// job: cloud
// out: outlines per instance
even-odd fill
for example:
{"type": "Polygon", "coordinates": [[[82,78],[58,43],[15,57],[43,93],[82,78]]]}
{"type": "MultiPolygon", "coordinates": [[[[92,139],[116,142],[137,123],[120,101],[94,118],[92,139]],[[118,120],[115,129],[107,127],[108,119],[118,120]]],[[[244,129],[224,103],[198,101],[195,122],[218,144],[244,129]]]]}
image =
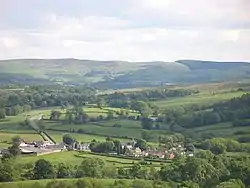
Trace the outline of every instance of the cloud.
{"type": "MultiPolygon", "coordinates": [[[[86,59],[146,61],[155,60],[173,61],[179,59],[230,60],[250,60],[250,56],[248,52],[250,45],[250,31],[248,27],[249,15],[246,10],[248,5],[247,1],[239,3],[234,0],[209,1],[203,0],[192,0],[186,1],[174,0],[131,0],[123,1],[107,0],[105,3],[95,0],[91,1],[80,0],[68,1],[64,0],[60,1],[57,0],[53,1],[46,0],[42,1],[34,1],[28,0],[19,7],[19,13],[16,7],[9,8],[8,13],[4,13],[5,19],[0,19],[0,40],[0,59],[13,58],[63,58],[69,57],[86,59]],[[99,7],[95,7],[98,2],[99,7]]],[[[10,0],[9,3],[15,2],[10,0]]]]}
{"type": "Polygon", "coordinates": [[[131,0],[131,6],[126,15],[136,18],[142,22],[154,22],[163,26],[172,27],[184,28],[197,27],[208,27],[225,28],[244,27],[250,28],[250,14],[248,10],[250,7],[250,3],[246,0],[223,0],[219,1],[215,0],[190,0],[186,1],[180,0],[131,0]]]}

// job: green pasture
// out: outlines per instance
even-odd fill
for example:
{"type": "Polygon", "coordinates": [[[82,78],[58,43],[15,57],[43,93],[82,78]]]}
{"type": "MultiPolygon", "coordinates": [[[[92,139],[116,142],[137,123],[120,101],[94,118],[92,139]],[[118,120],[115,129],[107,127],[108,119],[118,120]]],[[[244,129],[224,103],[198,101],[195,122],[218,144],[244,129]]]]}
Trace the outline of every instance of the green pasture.
{"type": "Polygon", "coordinates": [[[173,98],[172,98],[165,100],[151,102],[151,104],[152,104],[159,107],[161,110],[179,107],[180,106],[187,106],[191,105],[196,104],[202,105],[211,104],[222,101],[229,100],[233,98],[242,96],[245,93],[243,92],[232,92],[220,93],[216,93],[204,92],[197,94],[183,97],[173,98]]]}
{"type": "Polygon", "coordinates": [[[97,123],[100,125],[106,127],[113,127],[115,125],[119,125],[123,128],[139,129],[141,128],[141,124],[140,121],[126,120],[125,118],[124,120],[120,119],[116,119],[107,121],[99,122],[97,123]]]}
{"type": "MultiPolygon", "coordinates": [[[[93,135],[98,135],[103,137],[107,137],[128,138],[132,138],[137,139],[141,138],[141,133],[146,130],[143,130],[140,125],[140,122],[129,120],[112,120],[108,121],[95,123],[89,123],[80,125],[70,124],[65,124],[61,122],[56,122],[44,121],[45,129],[47,129],[47,131],[54,131],[64,133],[70,132],[74,131],[75,132],[79,130],[79,129],[84,132],[82,133],[93,135]],[[114,127],[112,126],[116,123],[121,124],[122,127],[114,127]]],[[[157,140],[158,136],[167,134],[168,132],[167,131],[159,130],[151,130],[151,135],[157,140]]]]}
{"type": "MultiPolygon", "coordinates": [[[[131,166],[135,163],[139,162],[141,160],[140,158],[136,159],[130,159],[120,158],[113,156],[106,156],[95,154],[88,153],[84,152],[70,151],[63,151],[61,152],[55,153],[39,156],[20,156],[17,160],[19,164],[34,164],[37,160],[42,159],[48,160],[49,161],[54,164],[64,163],[74,165],[79,165],[84,159],[89,158],[98,158],[104,160],[107,164],[108,165],[119,167],[124,166],[122,167],[127,167],[131,166]]],[[[161,166],[161,162],[152,162],[153,167],[159,167],[161,166]]],[[[166,161],[166,163],[168,162],[170,161],[166,161]]]]}
{"type": "Polygon", "coordinates": [[[38,141],[42,140],[42,138],[39,134],[33,133],[26,133],[18,132],[16,133],[12,132],[14,133],[6,132],[0,132],[0,142],[3,143],[3,142],[10,143],[12,138],[16,136],[20,136],[23,139],[28,142],[34,141],[38,141]]]}
{"type": "Polygon", "coordinates": [[[75,165],[79,165],[81,163],[82,159],[77,157],[76,156],[78,152],[73,151],[69,152],[67,151],[62,152],[55,153],[39,156],[20,156],[17,161],[21,164],[25,164],[29,163],[34,164],[37,160],[42,159],[44,159],[50,161],[50,162],[55,164],[64,163],[75,165]]]}
{"type": "Polygon", "coordinates": [[[103,136],[93,135],[84,134],[76,133],[71,133],[64,131],[66,132],[60,131],[45,131],[57,142],[62,142],[62,139],[63,135],[68,134],[72,135],[77,141],[82,142],[91,142],[94,138],[97,141],[105,141],[106,139],[107,138],[103,136]]]}
{"type": "Polygon", "coordinates": [[[135,129],[119,127],[110,127],[102,126],[94,124],[89,123],[81,125],[65,124],[63,124],[59,122],[54,122],[52,123],[45,123],[46,129],[48,129],[54,131],[68,132],[74,130],[76,131],[80,129],[86,133],[96,135],[94,134],[98,135],[116,137],[123,137],[136,138],[140,138],[142,129],[135,129]]]}
{"type": "MultiPolygon", "coordinates": [[[[203,135],[209,135],[209,134],[214,136],[215,137],[228,137],[233,138],[235,133],[240,131],[243,132],[249,132],[250,130],[250,128],[246,126],[238,127],[233,127],[231,122],[226,122],[224,123],[219,123],[217,124],[204,126],[200,127],[196,127],[188,130],[190,132],[198,138],[202,136],[203,135]]],[[[238,135],[236,136],[240,136],[242,135],[238,135]]]]}

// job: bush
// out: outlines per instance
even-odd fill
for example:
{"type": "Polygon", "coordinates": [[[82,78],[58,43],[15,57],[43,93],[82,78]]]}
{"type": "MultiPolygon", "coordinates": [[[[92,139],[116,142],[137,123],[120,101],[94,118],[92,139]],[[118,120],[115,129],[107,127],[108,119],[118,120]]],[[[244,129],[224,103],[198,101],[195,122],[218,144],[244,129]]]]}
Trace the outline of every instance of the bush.
{"type": "Polygon", "coordinates": [[[121,128],[123,126],[120,124],[116,123],[112,126],[114,127],[121,128]]]}

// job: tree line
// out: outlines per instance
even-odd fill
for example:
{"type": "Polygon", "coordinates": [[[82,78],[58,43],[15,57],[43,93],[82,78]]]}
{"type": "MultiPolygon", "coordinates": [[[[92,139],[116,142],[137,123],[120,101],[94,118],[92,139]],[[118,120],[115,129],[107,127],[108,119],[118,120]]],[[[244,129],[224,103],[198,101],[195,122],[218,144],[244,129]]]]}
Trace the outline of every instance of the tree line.
{"type": "Polygon", "coordinates": [[[4,89],[0,90],[0,119],[4,119],[6,115],[7,116],[15,116],[21,113],[29,111],[32,109],[54,106],[60,106],[63,108],[72,105],[83,105],[88,102],[93,102],[94,103],[97,101],[96,92],[94,89],[86,87],[73,87],[59,86],[55,86],[29,86],[19,89],[8,90],[4,89]]]}
{"type": "Polygon", "coordinates": [[[199,93],[199,91],[186,89],[168,89],[163,88],[159,89],[153,89],[140,91],[130,92],[124,93],[126,92],[116,92],[112,94],[108,94],[104,95],[103,96],[108,105],[112,107],[123,108],[130,108],[134,105],[132,105],[133,101],[142,101],[146,102],[150,101],[163,100],[173,97],[181,97],[199,93]]]}
{"type": "MultiPolygon", "coordinates": [[[[106,161],[99,158],[84,158],[80,165],[73,165],[62,163],[56,165],[46,160],[42,159],[37,160],[34,164],[29,164],[21,165],[16,163],[15,159],[2,160],[0,163],[0,182],[8,182],[21,180],[29,180],[52,179],[56,178],[60,179],[77,178],[85,178],[89,177],[94,178],[123,179],[128,179],[151,180],[151,182],[147,185],[141,181],[144,186],[149,188],[162,187],[164,182],[166,187],[184,187],[188,188],[193,187],[197,188],[201,187],[206,188],[220,188],[229,185],[228,187],[243,188],[250,185],[250,159],[246,157],[228,157],[224,155],[215,155],[208,150],[197,152],[196,157],[180,157],[169,164],[161,164],[160,168],[156,168],[154,165],[146,164],[139,162],[135,163],[130,166],[122,167],[118,167],[108,163],[106,161]]],[[[123,187],[118,179],[112,186],[117,187],[123,187]]],[[[133,183],[132,185],[128,185],[128,187],[134,187],[133,183]]]]}
{"type": "MultiPolygon", "coordinates": [[[[239,126],[250,126],[250,122],[246,119],[250,118],[250,94],[245,94],[240,97],[229,100],[225,102],[221,102],[210,105],[203,105],[201,106],[197,105],[193,105],[186,107],[182,107],[182,106],[171,109],[166,109],[163,113],[158,116],[157,121],[163,125],[170,125],[174,126],[177,125],[186,128],[191,128],[215,124],[223,122],[232,122],[232,126],[238,127],[239,126]]],[[[151,125],[147,127],[152,127],[151,125]]]]}

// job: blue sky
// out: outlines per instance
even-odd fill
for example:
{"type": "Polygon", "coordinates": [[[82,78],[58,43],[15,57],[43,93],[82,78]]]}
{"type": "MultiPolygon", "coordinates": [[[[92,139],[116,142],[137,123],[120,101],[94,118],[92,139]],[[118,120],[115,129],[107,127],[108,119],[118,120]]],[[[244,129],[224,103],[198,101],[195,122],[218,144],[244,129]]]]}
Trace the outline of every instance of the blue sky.
{"type": "Polygon", "coordinates": [[[21,58],[72,58],[106,60],[150,61],[155,60],[173,61],[180,59],[195,59],[229,61],[250,61],[250,12],[250,0],[0,0],[0,59],[21,58]]]}

